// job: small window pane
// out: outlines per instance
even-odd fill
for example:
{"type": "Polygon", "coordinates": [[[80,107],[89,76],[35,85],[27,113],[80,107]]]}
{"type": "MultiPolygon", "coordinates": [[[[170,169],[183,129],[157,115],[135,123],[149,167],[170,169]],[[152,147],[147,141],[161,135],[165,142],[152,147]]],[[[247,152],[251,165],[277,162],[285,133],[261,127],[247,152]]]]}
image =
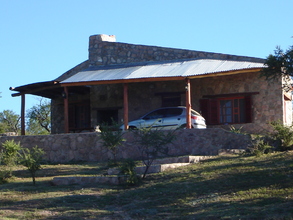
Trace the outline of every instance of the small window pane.
{"type": "Polygon", "coordinates": [[[246,107],[245,103],[245,99],[241,99],[239,100],[240,114],[240,122],[242,123],[246,122],[246,113],[245,111],[246,107]]]}

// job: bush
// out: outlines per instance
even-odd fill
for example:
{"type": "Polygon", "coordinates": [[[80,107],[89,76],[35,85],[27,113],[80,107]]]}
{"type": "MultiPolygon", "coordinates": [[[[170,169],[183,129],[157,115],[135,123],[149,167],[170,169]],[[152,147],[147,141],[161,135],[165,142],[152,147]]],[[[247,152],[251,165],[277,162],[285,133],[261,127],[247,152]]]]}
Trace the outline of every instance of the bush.
{"type": "Polygon", "coordinates": [[[123,162],[120,167],[121,174],[128,175],[127,182],[128,185],[136,185],[139,181],[139,177],[138,177],[136,172],[135,171],[136,164],[135,161],[131,160],[132,159],[128,159],[124,161],[123,162]]]}
{"type": "Polygon", "coordinates": [[[229,125],[230,132],[240,134],[244,134],[243,130],[242,132],[243,127],[244,126],[242,126],[238,128],[235,127],[231,125],[230,127],[229,125]]]}
{"type": "Polygon", "coordinates": [[[293,130],[292,128],[293,126],[287,126],[283,125],[279,122],[272,122],[269,124],[273,127],[274,131],[270,136],[274,141],[276,146],[276,150],[284,151],[293,149],[293,130]]]}
{"type": "Polygon", "coordinates": [[[268,144],[265,140],[261,138],[257,138],[255,141],[255,142],[252,147],[248,148],[248,149],[246,153],[247,154],[259,157],[260,156],[264,154],[270,153],[272,151],[273,147],[268,144]]]}
{"type": "Polygon", "coordinates": [[[113,125],[109,126],[110,125],[103,125],[103,126],[100,133],[99,134],[102,140],[102,146],[106,148],[112,153],[113,157],[113,161],[111,161],[110,160],[109,165],[117,165],[117,160],[116,158],[117,154],[118,146],[122,145],[123,141],[125,141],[125,139],[123,137],[123,131],[119,129],[119,125],[118,124],[113,122],[113,125]]]}
{"type": "Polygon", "coordinates": [[[21,149],[20,143],[15,143],[14,140],[9,141],[9,139],[2,144],[3,148],[2,155],[2,162],[7,165],[16,165],[18,160],[19,152],[21,149]]]}
{"type": "Polygon", "coordinates": [[[145,171],[142,178],[144,179],[145,178],[148,171],[154,160],[163,155],[168,155],[168,144],[172,143],[176,138],[175,131],[177,130],[171,130],[165,131],[158,129],[154,129],[151,127],[147,127],[149,128],[143,128],[135,130],[132,130],[133,134],[134,134],[135,142],[141,155],[142,161],[146,167],[145,171]]]}
{"type": "MultiPolygon", "coordinates": [[[[14,140],[7,140],[2,144],[3,148],[3,149],[0,154],[0,164],[7,166],[2,168],[1,170],[8,170],[8,176],[12,177],[12,171],[14,166],[18,163],[19,157],[19,152],[22,148],[21,149],[20,143],[15,143],[14,140]]],[[[6,176],[6,175],[7,174],[3,175],[6,176]]]]}
{"type": "Polygon", "coordinates": [[[41,163],[43,159],[44,151],[36,146],[30,150],[27,148],[23,149],[21,157],[21,164],[26,167],[30,171],[32,178],[34,186],[35,184],[35,177],[36,171],[40,169],[41,167],[41,163]]]}
{"type": "Polygon", "coordinates": [[[0,165],[0,184],[7,183],[7,182],[10,177],[10,172],[9,168],[5,165],[0,165]]]}

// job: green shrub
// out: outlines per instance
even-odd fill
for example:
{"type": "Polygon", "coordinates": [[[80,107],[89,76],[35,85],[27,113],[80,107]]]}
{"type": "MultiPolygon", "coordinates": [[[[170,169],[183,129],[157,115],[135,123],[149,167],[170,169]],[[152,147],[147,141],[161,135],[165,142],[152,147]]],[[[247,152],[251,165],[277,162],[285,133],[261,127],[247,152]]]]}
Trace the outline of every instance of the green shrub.
{"type": "Polygon", "coordinates": [[[136,162],[130,159],[124,160],[120,167],[121,174],[128,175],[127,182],[128,185],[135,185],[139,182],[139,178],[135,170],[136,164],[136,162]]]}
{"type": "Polygon", "coordinates": [[[273,147],[268,144],[265,140],[261,138],[257,138],[254,142],[255,142],[252,147],[249,147],[246,153],[247,154],[259,157],[260,156],[264,154],[266,154],[272,151],[273,147]]]}
{"type": "Polygon", "coordinates": [[[41,167],[41,163],[43,159],[44,151],[36,146],[31,150],[27,148],[23,149],[21,156],[21,164],[27,168],[31,174],[33,182],[34,186],[35,184],[35,177],[36,171],[40,169],[41,167]]]}
{"type": "MultiPolygon", "coordinates": [[[[0,164],[2,165],[2,169],[0,170],[7,170],[4,172],[5,174],[8,169],[8,176],[11,177],[13,168],[18,162],[19,158],[19,152],[22,148],[21,149],[20,143],[15,143],[14,140],[6,140],[2,145],[3,148],[0,154],[0,164]]],[[[6,176],[7,176],[7,174],[3,175],[6,176]]]]}
{"type": "Polygon", "coordinates": [[[279,122],[272,122],[269,124],[273,127],[274,131],[270,136],[275,142],[276,148],[276,150],[284,151],[293,149],[293,130],[292,128],[293,126],[287,126],[283,125],[279,122]]]}
{"type": "Polygon", "coordinates": [[[243,126],[242,126],[238,128],[237,128],[232,125],[229,126],[230,132],[239,134],[243,134],[244,132],[242,130],[243,126]]]}
{"type": "Polygon", "coordinates": [[[10,172],[9,168],[5,165],[0,165],[0,184],[7,183],[7,182],[10,177],[10,172]]]}
{"type": "Polygon", "coordinates": [[[7,140],[2,144],[3,148],[2,155],[2,163],[3,163],[7,165],[16,165],[18,160],[19,152],[21,149],[20,143],[15,143],[14,140],[7,140]]]}
{"type": "Polygon", "coordinates": [[[119,125],[117,123],[113,122],[113,125],[103,125],[101,131],[101,133],[99,133],[102,140],[102,146],[106,148],[112,153],[113,157],[112,162],[110,159],[109,164],[110,165],[117,165],[117,160],[116,158],[117,154],[118,146],[122,145],[123,141],[125,141],[125,139],[123,137],[123,131],[119,129],[119,125]]]}
{"type": "Polygon", "coordinates": [[[145,178],[148,171],[154,160],[159,158],[160,156],[165,155],[163,156],[168,155],[169,147],[168,149],[168,144],[172,143],[176,138],[176,133],[175,135],[176,130],[169,130],[165,131],[158,129],[154,129],[151,127],[147,127],[149,128],[143,128],[135,130],[132,130],[139,152],[140,152],[142,161],[146,167],[145,171],[142,178],[144,179],[145,178]]]}

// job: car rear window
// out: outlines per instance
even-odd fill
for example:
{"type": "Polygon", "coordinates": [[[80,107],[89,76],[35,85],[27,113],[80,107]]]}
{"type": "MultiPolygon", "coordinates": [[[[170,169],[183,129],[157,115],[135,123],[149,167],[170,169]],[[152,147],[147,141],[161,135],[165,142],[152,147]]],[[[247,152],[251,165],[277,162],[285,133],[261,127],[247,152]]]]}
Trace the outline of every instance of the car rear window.
{"type": "Polygon", "coordinates": [[[191,110],[191,113],[198,116],[201,116],[199,113],[194,110],[191,110]]]}

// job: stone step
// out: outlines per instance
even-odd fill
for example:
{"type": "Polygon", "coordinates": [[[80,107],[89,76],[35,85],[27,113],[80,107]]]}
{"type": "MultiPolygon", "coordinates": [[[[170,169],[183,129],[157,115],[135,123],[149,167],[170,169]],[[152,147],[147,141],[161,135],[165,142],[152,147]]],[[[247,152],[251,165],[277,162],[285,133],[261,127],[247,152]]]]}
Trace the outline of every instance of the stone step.
{"type": "MultiPolygon", "coordinates": [[[[150,166],[147,173],[150,174],[150,173],[154,173],[163,172],[169,169],[173,169],[181,166],[185,166],[191,164],[189,163],[173,163],[169,164],[158,164],[150,166]]],[[[140,167],[136,167],[135,171],[136,171],[137,174],[144,174],[145,170],[146,170],[146,166],[142,166],[140,167]]]]}
{"type": "MultiPolygon", "coordinates": [[[[176,157],[166,158],[154,160],[152,164],[149,168],[147,173],[155,173],[162,172],[168,169],[173,169],[178,167],[187,165],[191,163],[197,163],[197,162],[211,158],[213,156],[184,156],[180,157],[176,157]]],[[[108,175],[118,175],[120,171],[118,168],[112,168],[108,169],[108,175]]],[[[136,167],[135,171],[139,174],[143,174],[145,172],[146,166],[138,166],[140,167],[136,167]]]]}
{"type": "MultiPolygon", "coordinates": [[[[81,185],[94,184],[99,184],[97,183],[106,184],[117,185],[125,183],[128,177],[121,175],[119,175],[120,171],[118,168],[111,168],[107,170],[109,176],[102,176],[80,177],[56,177],[51,181],[52,185],[66,185],[77,184],[81,185]]],[[[185,166],[191,163],[196,163],[200,161],[212,158],[212,156],[183,156],[181,157],[176,157],[159,159],[154,161],[152,166],[149,167],[148,174],[152,173],[156,173],[165,171],[169,169],[173,169],[181,166],[185,166]]],[[[135,167],[137,174],[141,175],[145,172],[146,166],[135,167]]]]}
{"type": "Polygon", "coordinates": [[[154,160],[153,164],[163,164],[180,163],[196,163],[203,160],[211,158],[213,156],[182,156],[180,157],[175,157],[165,158],[154,160]]]}

